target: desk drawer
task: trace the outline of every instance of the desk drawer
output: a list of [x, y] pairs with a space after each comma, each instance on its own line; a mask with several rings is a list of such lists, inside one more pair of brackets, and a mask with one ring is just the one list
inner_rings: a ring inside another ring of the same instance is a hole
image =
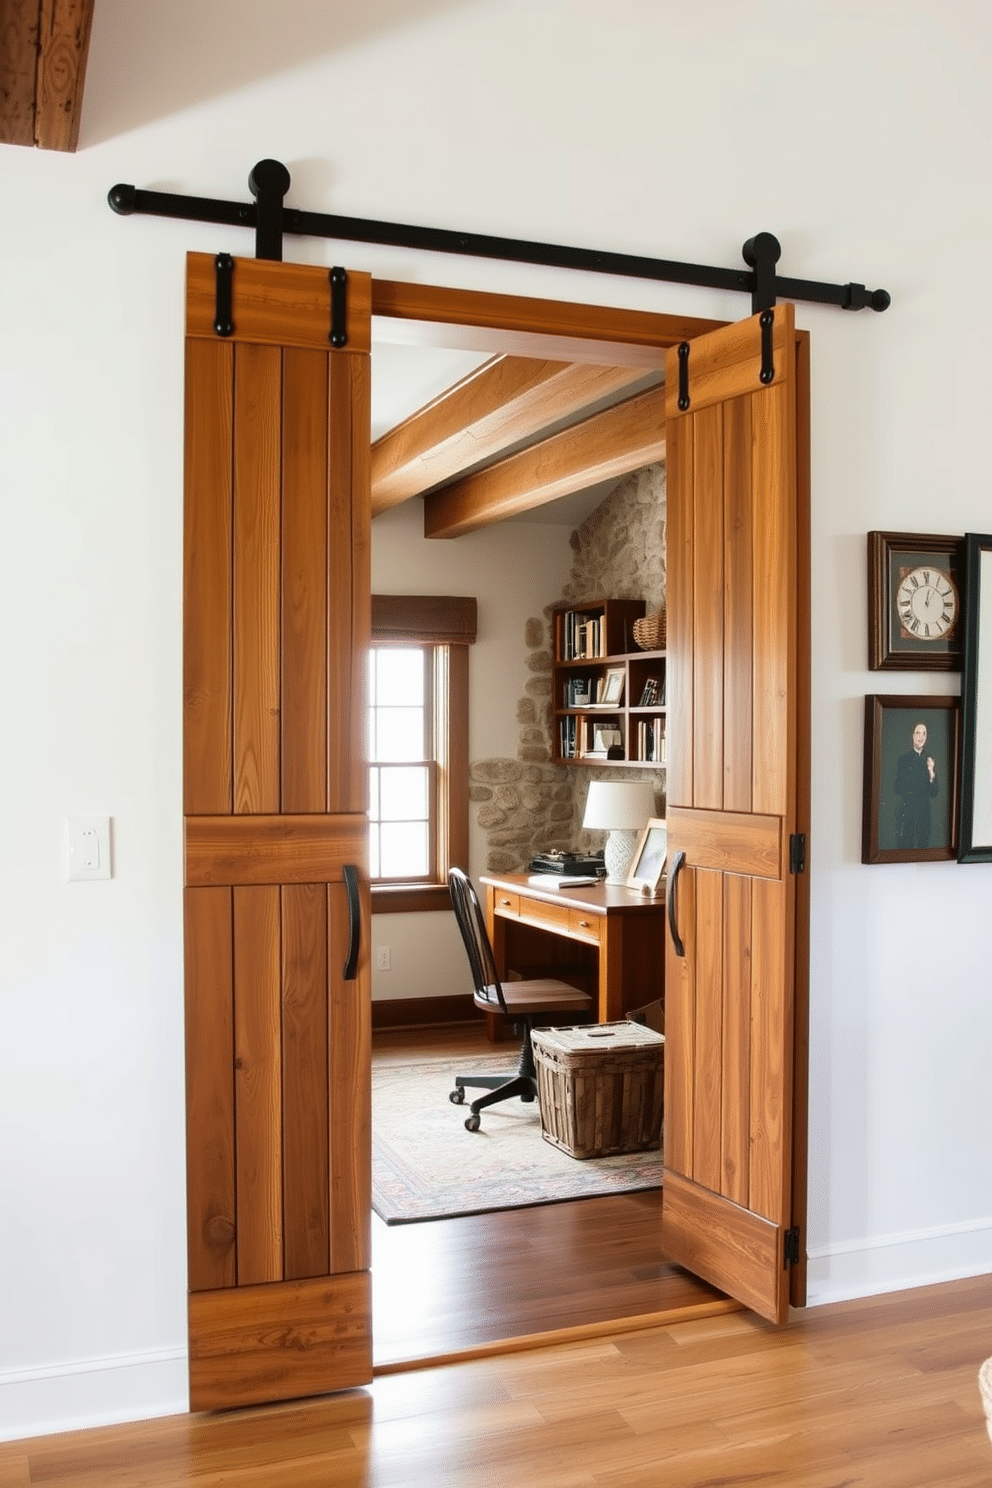
[[543, 926], [565, 935], [569, 935], [569, 910], [567, 906], [549, 903], [536, 899], [524, 898], [520, 900], [519, 914], [520, 918], [536, 925]]
[[575, 938], [587, 940], [598, 944], [600, 939], [600, 918], [587, 912], [569, 909], [569, 934]]
[[501, 889], [493, 890], [493, 902], [495, 915], [518, 918], [520, 911], [520, 899], [518, 894]]

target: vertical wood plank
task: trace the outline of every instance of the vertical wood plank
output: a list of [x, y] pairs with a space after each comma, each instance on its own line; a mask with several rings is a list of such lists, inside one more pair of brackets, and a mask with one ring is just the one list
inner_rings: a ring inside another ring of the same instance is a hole
[[284, 886], [282, 890], [282, 1048], [284, 1275], [287, 1280], [321, 1276], [329, 1271], [328, 1119], [327, 946], [326, 892], [323, 885]]
[[234, 889], [234, 933], [236, 1160], [238, 1219], [238, 1250], [237, 1281], [239, 1286], [279, 1280], [283, 1269], [282, 1233], [281, 1006], [280, 890], [276, 887], [240, 887]]
[[286, 812], [323, 812], [326, 803], [327, 647], [326, 612], [328, 577], [325, 561], [327, 546], [327, 353], [288, 348], [284, 354], [282, 468], [282, 673], [281, 734], [282, 810]]
[[754, 964], [762, 970], [754, 979], [751, 998], [751, 1054], [750, 1127], [751, 1153], [748, 1208], [778, 1224], [787, 1224], [790, 1218], [792, 1009], [790, 1000], [792, 936], [785, 922], [786, 890], [783, 882], [753, 880], [752, 937]]
[[693, 487], [694, 483], [692, 423], [687, 417], [670, 420], [666, 431], [667, 449], [667, 715], [668, 759], [667, 790], [668, 804], [691, 805], [693, 797], [692, 702], [694, 637], [692, 601], [692, 577], [694, 565]]
[[231, 456], [233, 347], [223, 341], [186, 341], [184, 588], [184, 731], [184, 809], [186, 814], [224, 814], [232, 809], [232, 693], [231, 626], [232, 586], [231, 561], [232, 498]]
[[695, 1104], [695, 1047], [696, 1039], [695, 948], [697, 944], [695, 874], [686, 868], [679, 876], [677, 911], [680, 934], [686, 949], [685, 957], [676, 956], [670, 935], [666, 937], [665, 1002], [665, 1077], [664, 1158], [666, 1167], [689, 1176], [693, 1171], [693, 1116]]
[[724, 755], [723, 809], [746, 812], [752, 811], [753, 706], [752, 669], [754, 610], [753, 532], [751, 514], [751, 404], [748, 398], [737, 398], [724, 407], [724, 471], [725, 538]]
[[185, 1041], [186, 1053], [188, 1286], [195, 1291], [234, 1286], [236, 1277], [235, 1127], [233, 1057], [234, 1044], [232, 894], [228, 888], [199, 888], [185, 890]]
[[362, 869], [362, 941], [358, 979], [344, 982], [342, 972], [349, 942], [347, 895], [343, 883], [328, 884], [328, 973], [329, 995], [328, 1060], [330, 1094], [331, 1270], [339, 1273], [365, 1270], [370, 1263], [371, 1086], [369, 1076], [371, 1060], [371, 1017], [367, 978], [361, 974], [369, 959], [370, 892], [368, 886], [364, 844], [356, 844], [356, 860]]
[[749, 1192], [751, 988], [752, 957], [751, 936], [751, 881], [739, 875], [728, 875], [724, 881], [724, 926], [723, 1051], [722, 1088], [723, 1093], [722, 1158], [722, 1192], [725, 1197], [746, 1206]]
[[352, 778], [354, 757], [349, 754], [352, 739], [354, 702], [351, 691], [355, 675], [353, 646], [352, 461], [350, 358], [346, 355], [329, 358], [329, 430], [327, 511], [327, 568], [331, 578], [327, 608], [328, 657], [327, 782], [328, 811], [349, 811], [355, 809], [355, 788]]
[[795, 756], [795, 696], [794, 687], [796, 646], [795, 529], [796, 473], [794, 381], [778, 384], [752, 400], [753, 436], [753, 501], [755, 594], [754, 657], [755, 739], [759, 741], [753, 772], [753, 809], [758, 813], [784, 815], [794, 808]]
[[280, 580], [281, 350], [242, 343], [236, 350], [234, 389], [234, 810], [239, 813], [278, 812], [280, 804], [279, 751]]
[[721, 1191], [721, 1135], [723, 1116], [721, 1081], [723, 1069], [723, 963], [724, 944], [722, 875], [697, 870], [693, 875], [696, 882], [695, 940], [696, 966], [695, 1066], [693, 1164], [693, 1178], [715, 1193]]
[[724, 611], [723, 407], [716, 405], [692, 416], [694, 443], [694, 488], [695, 566], [693, 580], [694, 638], [693, 681], [693, 806], [720, 809], [723, 803]]
[[351, 441], [351, 630], [352, 640], [350, 697], [353, 701], [349, 752], [352, 765], [349, 811], [368, 812], [367, 726], [368, 690], [367, 660], [371, 639], [371, 503], [370, 442], [371, 414], [371, 361], [368, 355], [350, 357], [348, 370], [352, 432]]

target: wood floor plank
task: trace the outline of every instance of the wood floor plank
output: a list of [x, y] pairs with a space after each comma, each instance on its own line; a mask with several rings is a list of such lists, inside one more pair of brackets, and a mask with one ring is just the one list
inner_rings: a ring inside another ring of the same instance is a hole
[[[379, 1373], [369, 1388], [317, 1400], [208, 1415], [182, 1416], [0, 1445], [0, 1483], [5, 1488], [310, 1488], [517, 1488], [532, 1481], [553, 1488], [699, 1488], [706, 1484], [794, 1488], [990, 1488], [992, 1456], [977, 1380], [980, 1364], [992, 1351], [992, 1275], [792, 1313], [781, 1329], [740, 1310], [642, 1328], [642, 1317], [604, 1325], [601, 1335], [447, 1365]], [[568, 1284], [570, 1267], [581, 1273], [567, 1305], [594, 1311], [598, 1272], [616, 1271], [616, 1296], [627, 1295], [635, 1270], [656, 1288], [658, 1259], [639, 1252], [657, 1217], [645, 1195], [637, 1197], [628, 1225], [611, 1235], [596, 1217], [597, 1200], [562, 1206], [392, 1229], [398, 1245], [378, 1271], [379, 1305], [401, 1307], [411, 1275], [434, 1277], [431, 1295], [413, 1297], [391, 1347], [424, 1347], [453, 1337], [474, 1311], [484, 1316], [486, 1331], [555, 1313], [540, 1283]], [[479, 1254], [506, 1246], [504, 1268], [484, 1272]]]
[[[380, 1377], [366, 1390], [280, 1407], [171, 1418], [0, 1446], [0, 1482], [13, 1488], [57, 1484], [60, 1488], [252, 1488], [465, 1488], [466, 1483], [508, 1488], [535, 1481], [551, 1488], [700, 1488], [701, 1484], [758, 1485], [762, 1488], [987, 1488], [992, 1479], [992, 1452], [977, 1384], [978, 1368], [992, 1345], [992, 1276], [796, 1313], [777, 1331], [743, 1313], [673, 1324], [637, 1334], [621, 1331], [599, 1339]], [[953, 1335], [955, 1347], [926, 1350], [926, 1369], [912, 1363], [924, 1333], [936, 1342]]]

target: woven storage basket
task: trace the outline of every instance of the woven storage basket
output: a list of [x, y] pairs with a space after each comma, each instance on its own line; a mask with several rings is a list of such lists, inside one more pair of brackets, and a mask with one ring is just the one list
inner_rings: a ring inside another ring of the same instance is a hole
[[636, 645], [643, 650], [662, 649], [666, 646], [667, 620], [667, 613], [664, 607], [650, 615], [633, 622], [633, 634]]
[[664, 1036], [645, 1026], [625, 1020], [620, 1022], [567, 1028], [534, 1029], [532, 1038], [537, 1074], [543, 1138], [574, 1157], [582, 1159], [660, 1148], [663, 1108]]

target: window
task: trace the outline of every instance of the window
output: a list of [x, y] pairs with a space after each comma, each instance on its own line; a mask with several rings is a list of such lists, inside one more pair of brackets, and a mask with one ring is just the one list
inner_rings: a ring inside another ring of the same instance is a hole
[[427, 596], [374, 596], [369, 675], [368, 755], [370, 764], [369, 855], [374, 911], [448, 909], [447, 870], [454, 864], [467, 868], [468, 810], [468, 646], [475, 637], [475, 600]]

